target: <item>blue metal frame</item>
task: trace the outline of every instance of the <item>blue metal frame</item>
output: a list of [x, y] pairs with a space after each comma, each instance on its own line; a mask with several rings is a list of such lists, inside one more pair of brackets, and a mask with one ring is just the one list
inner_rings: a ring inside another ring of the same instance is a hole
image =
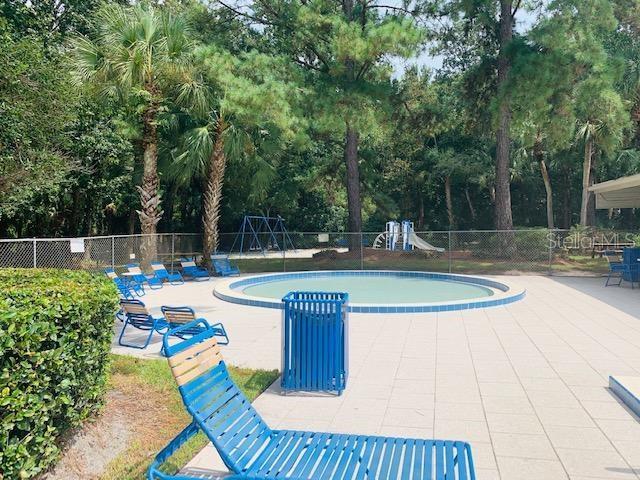
[[[154, 317], [148, 313], [131, 313], [125, 312], [125, 317], [124, 324], [118, 338], [118, 345], [139, 349], [145, 349], [149, 344], [154, 332], [162, 333], [169, 327], [162, 317]], [[136, 329], [149, 332], [149, 333], [143, 345], [125, 342], [123, 339], [126, 329], [129, 325]], [[146, 309], [145, 304], [139, 300], [130, 300], [122, 299], [120, 302], [121, 308], [124, 312], [123, 306], [127, 304], [139, 306]]]
[[340, 396], [346, 387], [348, 375], [348, 319], [347, 314], [348, 294], [343, 292], [290, 292], [283, 299], [283, 349], [281, 386], [284, 391], [336, 391]]
[[236, 266], [231, 264], [229, 258], [214, 258], [212, 255], [212, 262], [215, 272], [219, 275], [224, 277], [229, 276], [236, 276], [240, 274], [240, 269]]
[[[230, 479], [275, 479], [308, 480], [392, 478], [398, 480], [476, 480], [470, 444], [465, 442], [326, 433], [270, 429], [231, 378], [225, 364], [222, 360], [179, 388], [185, 406], [194, 421], [188, 426], [158, 454], [148, 470], [147, 480], [188, 480], [200, 477], [180, 474], [172, 475], [162, 472], [162, 466], [174, 452], [199, 430], [203, 431], [217, 450], [225, 464], [233, 473]], [[169, 357], [213, 336], [212, 331], [204, 330], [199, 334], [175, 345], [168, 345], [168, 336], [179, 332], [166, 332], [164, 341], [165, 349]], [[193, 328], [193, 324], [179, 328]]]

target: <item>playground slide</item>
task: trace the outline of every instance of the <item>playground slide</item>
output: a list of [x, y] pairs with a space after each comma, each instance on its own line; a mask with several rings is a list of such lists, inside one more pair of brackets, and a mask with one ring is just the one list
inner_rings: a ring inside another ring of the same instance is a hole
[[440, 252], [444, 252], [446, 250], [443, 248], [436, 247], [430, 244], [419, 237], [412, 231], [411, 231], [409, 235], [409, 240], [412, 245], [419, 249], [424, 250]]

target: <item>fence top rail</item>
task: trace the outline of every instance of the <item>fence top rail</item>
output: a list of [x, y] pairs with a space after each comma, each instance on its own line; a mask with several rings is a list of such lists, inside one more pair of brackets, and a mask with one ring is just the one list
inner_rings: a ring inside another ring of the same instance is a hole
[[[144, 234], [139, 233], [133, 234], [122, 234], [93, 236], [71, 237], [42, 237], [10, 238], [0, 239], [0, 243], [19, 242], [61, 242], [75, 240], [88, 240], [134, 238], [141, 238], [153, 236], [158, 237], [164, 237], [171, 236], [176, 238], [185, 237], [196, 237], [202, 235], [201, 233], [189, 232], [170, 232], [168, 233]], [[442, 235], [459, 234], [481, 234], [514, 233], [512, 234], [539, 232], [540, 233], [567, 233], [572, 231], [567, 229], [528, 228], [526, 229], [500, 230], [413, 230], [417, 234], [438, 234]], [[296, 231], [287, 232], [292, 236], [299, 235], [305, 236], [322, 234], [335, 236], [366, 235], [379, 235], [386, 232], [378, 231], [347, 232], [329, 231], [310, 231], [306, 232]], [[580, 234], [589, 237], [595, 237], [599, 235], [614, 234], [632, 234], [635, 232], [627, 231], [612, 231], [602, 229]], [[234, 236], [239, 234], [236, 232], [223, 232], [218, 235], [225, 236]]]

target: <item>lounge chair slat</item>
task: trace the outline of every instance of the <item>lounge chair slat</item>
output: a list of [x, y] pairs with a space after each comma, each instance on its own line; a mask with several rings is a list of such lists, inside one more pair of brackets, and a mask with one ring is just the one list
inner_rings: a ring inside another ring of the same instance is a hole
[[425, 442], [422, 440], [416, 440], [416, 446], [414, 450], [414, 456], [413, 467], [412, 480], [422, 480], [424, 477], [423, 454], [425, 449]]
[[391, 462], [389, 473], [389, 479], [397, 479], [398, 475], [400, 462], [405, 449], [406, 443], [405, 439], [396, 439], [396, 448], [392, 457]]
[[402, 471], [412, 472], [412, 466], [413, 456], [415, 448], [415, 442], [412, 438], [406, 441], [404, 448], [404, 454], [402, 467]]
[[424, 459], [423, 463], [424, 467], [424, 479], [430, 479], [434, 478], [433, 467], [433, 455], [435, 443], [434, 441], [427, 441], [425, 446]]
[[315, 433], [305, 453], [305, 458], [299, 463], [291, 474], [292, 477], [297, 478], [309, 478], [310, 473], [320, 458], [326, 446], [326, 442], [329, 434], [325, 433]]
[[351, 480], [355, 472], [357, 467], [363, 464], [368, 464], [368, 456], [367, 451], [372, 447], [375, 442], [374, 438], [370, 437], [364, 437], [362, 443], [358, 446], [357, 450], [354, 450], [350, 460], [344, 470], [345, 470], [344, 476], [343, 478]]
[[464, 450], [464, 443], [457, 441], [459, 442], [455, 442], [456, 454], [456, 459], [458, 476], [458, 480], [468, 480], [467, 471], [467, 467], [466, 456]]
[[436, 441], [435, 444], [436, 447], [434, 452], [435, 458], [435, 470], [436, 480], [445, 480], [444, 461], [444, 442], [440, 441]]
[[385, 479], [389, 478], [389, 472], [393, 453], [396, 447], [396, 439], [389, 439], [386, 443], [385, 453], [383, 458], [379, 475], [379, 479]]
[[220, 350], [216, 348], [203, 351], [196, 356], [186, 359], [182, 362], [172, 367], [173, 373], [177, 377], [195, 368], [201, 369], [204, 366], [208, 367], [218, 365], [222, 359]]
[[316, 470], [316, 478], [325, 479], [332, 473], [333, 468], [331, 462], [334, 458], [338, 458], [343, 449], [344, 445], [348, 442], [348, 435], [342, 435], [332, 434], [329, 441], [329, 445], [325, 448], [325, 452]]
[[209, 338], [201, 343], [194, 345], [194, 348], [185, 350], [181, 352], [176, 354], [168, 359], [169, 364], [172, 368], [177, 365], [206, 351], [212, 350], [220, 352], [215, 338]]

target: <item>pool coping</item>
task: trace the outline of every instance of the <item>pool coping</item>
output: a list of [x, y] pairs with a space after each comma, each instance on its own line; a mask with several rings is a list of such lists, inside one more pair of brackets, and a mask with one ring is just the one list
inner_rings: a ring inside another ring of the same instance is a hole
[[337, 271], [330, 270], [326, 271], [303, 271], [261, 274], [223, 280], [217, 283], [213, 291], [214, 296], [224, 301], [244, 305], [276, 309], [283, 309], [282, 300], [270, 299], [248, 295], [234, 289], [241, 286], [247, 286], [277, 279], [305, 278], [323, 276], [396, 276], [419, 277], [434, 279], [439, 279], [474, 284], [498, 290], [494, 295], [477, 299], [441, 302], [419, 303], [410, 303], [397, 305], [360, 303], [349, 303], [348, 311], [356, 313], [412, 313], [453, 311], [501, 306], [521, 300], [526, 294], [526, 289], [515, 284], [507, 284], [483, 277], [445, 273], [417, 271], [377, 270], [349, 270]]

